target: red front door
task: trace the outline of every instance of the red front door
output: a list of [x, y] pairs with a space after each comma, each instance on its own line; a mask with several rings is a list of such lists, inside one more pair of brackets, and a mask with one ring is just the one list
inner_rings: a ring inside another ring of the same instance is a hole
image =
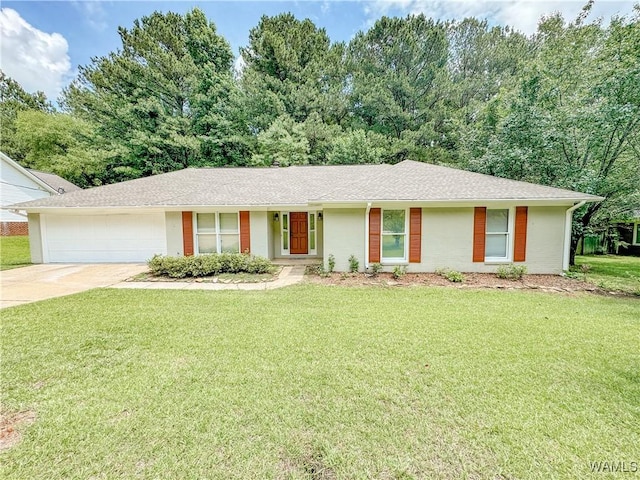
[[290, 254], [308, 254], [308, 216], [307, 212], [290, 212]]

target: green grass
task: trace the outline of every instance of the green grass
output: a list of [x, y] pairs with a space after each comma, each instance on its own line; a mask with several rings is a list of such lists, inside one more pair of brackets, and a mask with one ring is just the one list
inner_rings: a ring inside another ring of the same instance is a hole
[[20, 267], [31, 264], [31, 259], [29, 247], [29, 240], [28, 236], [10, 236], [6, 237], [0, 237], [0, 270], [5, 270]]
[[5, 411], [32, 410], [38, 415], [17, 446], [0, 455], [0, 477], [39, 479], [64, 478], [385, 478], [598, 479], [615, 477], [591, 473], [589, 461], [638, 461], [640, 438], [640, 303], [637, 299], [442, 288], [346, 288], [303, 285], [268, 292], [143, 291], [100, 289], [2, 311], [2, 400]]
[[[605, 255], [595, 255], [591, 256], [576, 256], [576, 266], [573, 270], [581, 273], [580, 277], [605, 289], [622, 291], [635, 294], [640, 296], [640, 257]], [[591, 266], [583, 277], [582, 273], [581, 266], [585, 264]]]

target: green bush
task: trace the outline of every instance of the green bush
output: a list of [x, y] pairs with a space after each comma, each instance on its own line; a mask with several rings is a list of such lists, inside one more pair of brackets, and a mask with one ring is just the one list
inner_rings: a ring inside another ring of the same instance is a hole
[[449, 281], [455, 283], [460, 283], [464, 282], [465, 278], [463, 274], [460, 272], [453, 270], [448, 270], [443, 276]]
[[335, 268], [335, 261], [336, 263], [335, 256], [332, 254], [331, 253], [328, 257], [328, 273], [333, 273], [333, 272]]
[[396, 265], [393, 270], [392, 276], [397, 280], [406, 274], [406, 267], [398, 265]]
[[461, 283], [465, 281], [465, 277], [464, 274], [458, 271], [445, 268], [439, 268], [435, 270], [436, 274], [446, 279], [451, 282], [456, 283]]
[[349, 271], [352, 273], [357, 273], [359, 269], [359, 262], [357, 258], [353, 254], [348, 258], [349, 266]]
[[240, 273], [263, 274], [273, 272], [274, 266], [269, 260], [263, 257], [237, 253], [224, 253], [220, 254], [208, 254], [180, 257], [156, 255], [147, 262], [152, 274], [160, 276], [167, 276], [171, 278], [200, 277], [227, 273]]
[[526, 265], [502, 265], [498, 267], [496, 273], [497, 277], [502, 279], [517, 280], [521, 280], [526, 273], [527, 273], [527, 269]]
[[382, 270], [382, 265], [379, 263], [372, 263], [369, 268], [373, 276], [377, 276]]

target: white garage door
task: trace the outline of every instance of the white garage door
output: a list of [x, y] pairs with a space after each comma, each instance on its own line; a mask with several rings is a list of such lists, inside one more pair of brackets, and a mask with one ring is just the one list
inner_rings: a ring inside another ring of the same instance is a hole
[[156, 254], [166, 254], [166, 244], [165, 221], [163, 212], [152, 214], [120, 215], [42, 215], [44, 262], [60, 263], [89, 262], [144, 262]]

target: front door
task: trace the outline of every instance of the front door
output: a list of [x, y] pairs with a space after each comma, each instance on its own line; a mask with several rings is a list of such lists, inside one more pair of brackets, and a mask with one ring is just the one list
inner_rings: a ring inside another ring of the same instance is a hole
[[290, 212], [290, 254], [308, 254], [308, 216], [307, 212]]

